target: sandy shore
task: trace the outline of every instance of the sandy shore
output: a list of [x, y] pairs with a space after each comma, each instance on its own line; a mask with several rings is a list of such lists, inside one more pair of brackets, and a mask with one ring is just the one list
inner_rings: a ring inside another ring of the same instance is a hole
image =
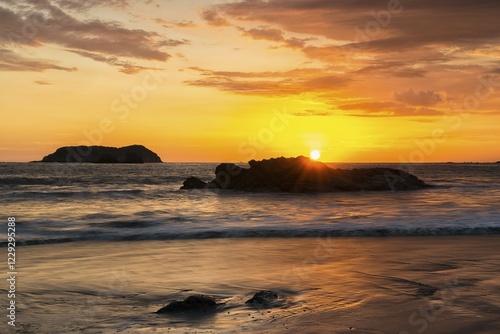
[[[245, 332], [276, 333], [500, 333], [500, 236], [458, 236], [450, 237], [366, 238], [228, 239], [138, 242], [78, 243], [18, 247], [19, 293], [18, 330], [27, 333], [231, 333]], [[170, 301], [197, 293], [214, 295], [223, 304], [216, 312], [201, 316], [190, 315], [179, 317], [156, 315], [155, 311]], [[262, 289], [278, 291], [285, 301], [280, 308], [254, 309], [244, 303], [255, 292]]]

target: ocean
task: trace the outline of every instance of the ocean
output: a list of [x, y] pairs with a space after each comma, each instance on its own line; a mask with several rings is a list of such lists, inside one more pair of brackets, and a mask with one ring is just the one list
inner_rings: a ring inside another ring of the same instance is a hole
[[[16, 217], [17, 331], [24, 333], [210, 333], [268, 332], [339, 333], [423, 333], [446, 333], [453, 326], [461, 326], [454, 333], [496, 333], [500, 328], [500, 285], [498, 270], [500, 263], [500, 164], [421, 164], [406, 166], [395, 164], [329, 164], [336, 168], [402, 167], [434, 187], [416, 191], [303, 194], [259, 193], [201, 190], [178, 190], [187, 177], [196, 176], [206, 181], [214, 178], [216, 163], [98, 164], [0, 163], [2, 217]], [[171, 317], [154, 313], [167, 303], [197, 293], [214, 295], [221, 303], [220, 312], [203, 316]], [[255, 292], [268, 289], [279, 292], [285, 301], [278, 309], [253, 310], [243, 302]], [[428, 317], [418, 315], [423, 306], [433, 311], [440, 305], [442, 312]], [[451, 301], [443, 296], [451, 290], [458, 296]], [[4, 237], [1, 246], [5, 251], [7, 243]], [[2, 302], [7, 293], [2, 287]]]
[[[481, 234], [500, 233], [500, 164], [428, 164], [414, 165], [404, 168], [435, 187], [423, 190], [404, 192], [368, 192], [313, 194], [255, 194], [198, 190], [190, 191], [178, 190], [188, 176], [197, 176], [207, 181], [213, 179], [216, 164], [202, 163], [176, 163], [131, 165], [12, 163], [1, 163], [0, 168], [0, 198], [4, 216], [16, 216], [21, 233], [19, 244], [31, 244], [104, 240], [108, 241], [254, 237], [292, 237], [337, 235], [342, 236], [384, 236]], [[339, 168], [382, 167], [402, 167], [396, 164], [330, 164]]]

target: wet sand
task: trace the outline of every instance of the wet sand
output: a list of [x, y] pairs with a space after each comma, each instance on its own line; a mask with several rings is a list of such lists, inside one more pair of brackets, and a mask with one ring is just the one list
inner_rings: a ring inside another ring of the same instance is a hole
[[[500, 333], [500, 236], [486, 236], [342, 238], [223, 239], [94, 243], [88, 242], [18, 247], [18, 330], [24, 333], [235, 333], [243, 332], [274, 333]], [[213, 312], [175, 316], [159, 315], [154, 312], [171, 301], [199, 293], [213, 295], [222, 305]], [[256, 309], [244, 303], [258, 290], [275, 290], [283, 297], [281, 306], [268, 309]]]

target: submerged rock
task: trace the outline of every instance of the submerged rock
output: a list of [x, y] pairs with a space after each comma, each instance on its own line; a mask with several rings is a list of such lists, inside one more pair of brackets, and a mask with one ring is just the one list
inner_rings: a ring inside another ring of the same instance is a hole
[[183, 301], [174, 301], [170, 303], [164, 307], [158, 310], [156, 313], [172, 313], [188, 311], [204, 311], [212, 309], [218, 305], [214, 297], [203, 295], [194, 295], [189, 297]]
[[195, 177], [190, 177], [183, 182], [183, 187], [182, 185], [181, 189], [201, 189], [206, 188], [207, 184], [207, 183]]
[[253, 160], [249, 161], [250, 168], [243, 168], [231, 163], [224, 163], [217, 166], [215, 172], [217, 178], [207, 183], [193, 177], [186, 180], [181, 189], [199, 189], [203, 188], [214, 189], [224, 189], [257, 192], [324, 192], [347, 191], [381, 191], [410, 190], [421, 189], [430, 186], [415, 176], [402, 170], [389, 168], [332, 169], [323, 163], [311, 160], [303, 155], [295, 158], [279, 158], [257, 161]]
[[279, 294], [273, 291], [262, 290], [254, 294], [254, 296], [250, 299], [245, 302], [247, 304], [251, 304], [256, 307], [261, 308], [269, 308], [277, 306], [279, 303]]
[[417, 289], [417, 293], [415, 293], [419, 296], [432, 296], [437, 293], [439, 289], [435, 287], [431, 286], [423, 285], [421, 287]]

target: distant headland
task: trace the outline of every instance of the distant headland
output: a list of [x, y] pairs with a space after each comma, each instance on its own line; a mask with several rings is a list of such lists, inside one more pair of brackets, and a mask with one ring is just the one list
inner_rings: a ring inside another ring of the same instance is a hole
[[158, 155], [144, 146], [142, 145], [133, 145], [119, 148], [116, 147], [96, 146], [70, 146], [58, 148], [55, 152], [44, 157], [40, 162], [51, 162], [68, 163], [72, 162], [83, 163], [161, 163], [162, 161]]

